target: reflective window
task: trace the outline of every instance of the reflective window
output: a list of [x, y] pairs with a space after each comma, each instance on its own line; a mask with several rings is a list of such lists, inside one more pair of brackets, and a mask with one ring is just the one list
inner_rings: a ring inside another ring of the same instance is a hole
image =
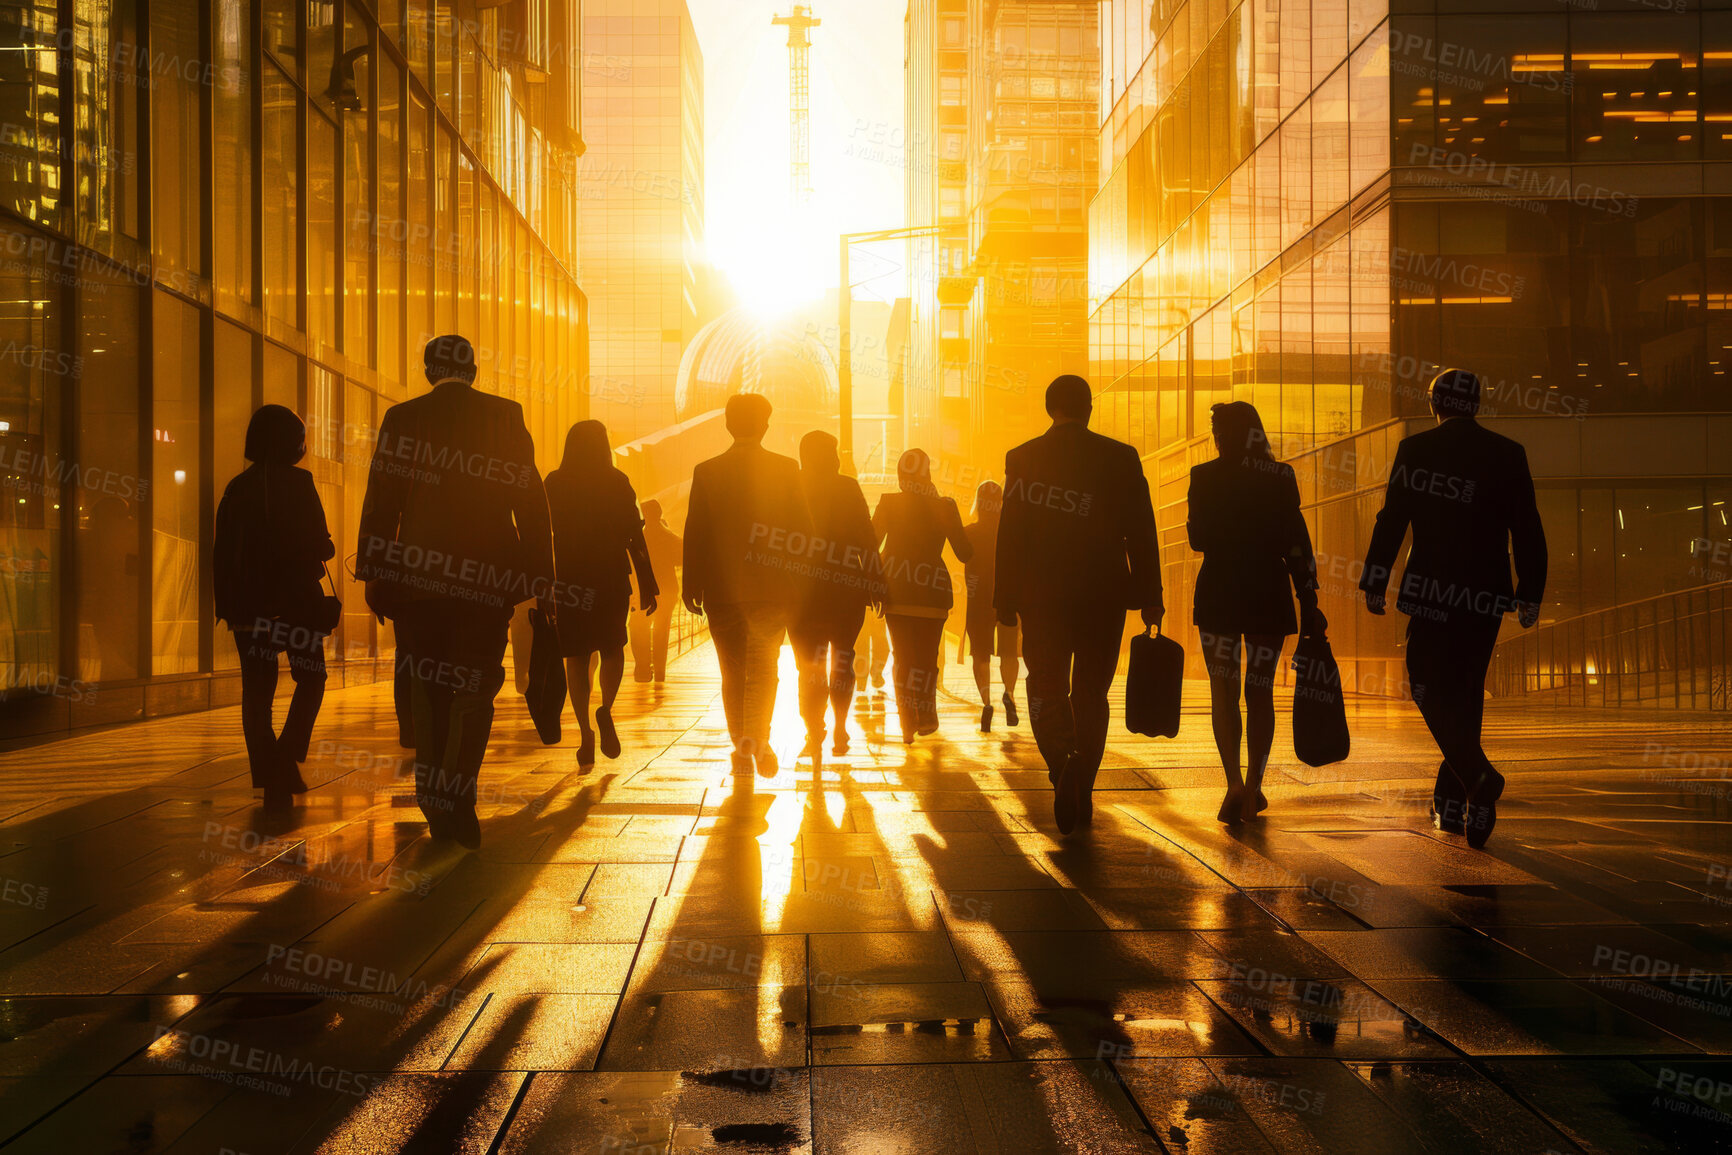
[[59, 675], [59, 597], [61, 504], [68, 489], [58, 480], [68, 472], [61, 458], [61, 403], [68, 375], [81, 371], [82, 361], [59, 345], [61, 292], [51, 281], [41, 255], [30, 253], [27, 234], [0, 224], [0, 242], [8, 253], [27, 254], [0, 264], [0, 345], [28, 353], [0, 376], [0, 607], [0, 690], [18, 688], [51, 689]]
[[[214, 239], [212, 261], [217, 306], [235, 312], [239, 303], [253, 301], [253, 167], [254, 147], [251, 104], [253, 91], [250, 6], [245, 0], [220, 0], [214, 5], [215, 53], [212, 93], [214, 108]], [[264, 93], [267, 118], [271, 107], [271, 93]], [[276, 169], [271, 170], [273, 178], [265, 187], [277, 188]]]
[[202, 137], [200, 99], [204, 55], [200, 46], [200, 6], [197, 0], [157, 0], [151, 7], [152, 56], [157, 62], [150, 77], [152, 129], [151, 232], [155, 257], [163, 265], [197, 275], [204, 272], [201, 229], [204, 212], [200, 167]]
[[1646, 15], [1577, 15], [1571, 18], [1571, 66], [1573, 82], [1575, 160], [1583, 162], [1618, 160], [1688, 160], [1700, 156], [1698, 24], [1691, 18], [1658, 20]]
[[306, 277], [306, 330], [310, 341], [336, 346], [336, 294], [337, 284], [336, 217], [337, 211], [336, 128], [326, 117], [308, 109], [306, 120], [307, 222], [305, 248]]
[[1500, 162], [1559, 163], [1568, 157], [1568, 113], [1571, 88], [1581, 85], [1594, 86], [1609, 74], [1594, 69], [1573, 75], [1565, 69], [1566, 16], [1559, 15], [1439, 17], [1436, 36], [1442, 51], [1436, 66], [1438, 145], [1451, 156], [1484, 157]]
[[[151, 565], [152, 644], [150, 674], [194, 673], [198, 670], [200, 519], [200, 323], [198, 310], [160, 291], [153, 300], [152, 380]], [[245, 383], [224, 381], [225, 388]]]
[[294, 329], [300, 326], [300, 291], [299, 266], [301, 247], [299, 190], [301, 97], [298, 90], [274, 64], [265, 64], [262, 121], [264, 175], [262, 205], [264, 303], [266, 315]]
[[77, 561], [74, 587], [77, 606], [79, 678], [93, 682], [133, 679], [139, 675], [140, 517], [146, 486], [142, 483], [138, 448], [140, 377], [139, 291], [132, 281], [85, 268], [78, 288], [80, 380], [73, 460], [76, 466], [72, 497], [76, 519]]

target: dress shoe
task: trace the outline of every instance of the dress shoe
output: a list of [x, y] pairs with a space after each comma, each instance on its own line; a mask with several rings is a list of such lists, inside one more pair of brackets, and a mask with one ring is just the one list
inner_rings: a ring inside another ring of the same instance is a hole
[[993, 707], [989, 705], [983, 707], [980, 720], [979, 728], [981, 733], [990, 733], [992, 724], [993, 714]]
[[1074, 832], [1078, 825], [1083, 807], [1079, 789], [1080, 781], [1076, 775], [1070, 772], [1070, 767], [1068, 762], [1066, 767], [1060, 771], [1054, 795], [1054, 816], [1057, 827], [1061, 834], [1068, 835]]
[[596, 734], [592, 731], [582, 731], [581, 740], [576, 756], [576, 760], [580, 766], [593, 766], [595, 762], [596, 742]]
[[765, 778], [773, 778], [779, 773], [779, 761], [775, 751], [766, 743], [762, 743], [755, 755], [756, 770], [758, 775]]
[[263, 809], [266, 813], [275, 814], [284, 814], [293, 811], [293, 795], [288, 789], [266, 788], [264, 792], [263, 803]]
[[1464, 831], [1469, 846], [1475, 849], [1483, 848], [1490, 836], [1497, 820], [1496, 803], [1501, 796], [1506, 783], [1504, 776], [1489, 767], [1469, 786], [1464, 825]]
[[617, 759], [621, 753], [621, 746], [609, 707], [601, 707], [596, 710], [596, 724], [599, 735], [600, 748], [603, 755], [611, 759]]
[[[1434, 790], [1430, 811], [1430, 817], [1434, 828], [1444, 833], [1455, 834], [1464, 834], [1464, 801]], [[1447, 761], [1440, 762], [1438, 778], [1446, 781], [1454, 775]]]
[[1020, 724], [1015, 700], [1011, 693], [1007, 692], [1002, 695], [1001, 701], [1005, 711], [1005, 719], [1008, 726], [1014, 727]]
[[1244, 817], [1244, 801], [1245, 789], [1243, 785], [1230, 786], [1217, 813], [1217, 820], [1228, 827], [1240, 824]]

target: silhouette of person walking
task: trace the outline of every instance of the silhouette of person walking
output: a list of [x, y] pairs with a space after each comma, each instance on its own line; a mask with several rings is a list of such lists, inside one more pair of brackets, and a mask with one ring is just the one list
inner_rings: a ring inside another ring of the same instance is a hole
[[944, 626], [954, 602], [951, 576], [941, 554], [947, 540], [958, 560], [966, 563], [973, 555], [955, 500], [939, 495], [932, 481], [929, 456], [921, 449], [909, 449], [898, 462], [899, 491], [882, 496], [871, 521], [882, 548], [886, 614], [895, 669], [894, 689], [904, 743], [912, 743], [915, 736], [934, 733], [938, 728], [936, 700]]
[[1104, 752], [1110, 713], [1108, 701], [1128, 609], [1140, 609], [1145, 625], [1158, 626], [1164, 611], [1155, 524], [1147, 482], [1135, 448], [1088, 430], [1093, 396], [1085, 379], [1068, 373], [1053, 380], [1046, 393], [1046, 409], [1053, 423], [1046, 433], [1011, 450], [1006, 457], [1005, 504], [998, 535], [995, 604], [1001, 623], [1021, 626], [1031, 728], [1055, 786], [1055, 822], [1067, 834], [1092, 819], [1092, 789]]
[[[231, 627], [239, 656], [242, 682], [242, 724], [254, 787], [264, 790], [264, 809], [278, 812], [292, 808], [292, 795], [307, 790], [297, 764], [307, 759], [311, 734], [323, 697], [326, 680], [322, 633], [311, 627], [306, 610], [322, 597], [323, 564], [336, 553], [312, 474], [296, 466], [306, 453], [304, 424], [289, 408], [267, 404], [252, 415], [243, 453], [252, 464], [230, 481], [218, 506], [214, 530], [213, 569], [216, 617]], [[273, 703], [279, 676], [278, 654], [286, 651], [294, 690], [280, 734], [273, 727]]]
[[[1194, 594], [1193, 612], [1210, 681], [1212, 726], [1229, 787], [1217, 817], [1229, 826], [1255, 817], [1268, 807], [1262, 784], [1275, 730], [1274, 681], [1285, 638], [1302, 626], [1307, 635], [1323, 631], [1327, 624], [1317, 606], [1316, 566], [1293, 468], [1274, 459], [1259, 413], [1246, 402], [1212, 405], [1211, 426], [1219, 456], [1191, 469], [1187, 529], [1191, 548], [1204, 555]], [[1240, 643], [1244, 649], [1244, 720], [1240, 717]], [[1288, 581], [1303, 611], [1303, 623], [1296, 621]], [[1247, 738], [1248, 762], [1241, 778], [1241, 737]]]
[[[1430, 404], [1439, 424], [1400, 441], [1369, 546], [1360, 586], [1371, 614], [1385, 613], [1387, 584], [1404, 538], [1411, 527], [1412, 545], [1397, 594], [1397, 608], [1408, 616], [1406, 660], [1412, 696], [1444, 757], [1434, 784], [1432, 819], [1438, 830], [1465, 834], [1471, 847], [1482, 848], [1492, 831], [1505, 780], [1487, 758], [1481, 745], [1485, 678], [1505, 613], [1515, 610], [1524, 629], [1538, 622], [1547, 574], [1547, 547], [1524, 446], [1477, 423], [1481, 383], [1472, 372], [1452, 368], [1437, 375], [1430, 384]], [[1512, 549], [1516, 581], [1511, 580]]]
[[798, 463], [761, 447], [772, 411], [769, 399], [757, 394], [736, 394], [728, 399], [723, 418], [735, 443], [721, 454], [698, 464], [693, 472], [684, 537], [683, 597], [690, 612], [707, 615], [720, 669], [723, 706], [733, 746], [733, 769], [737, 772], [755, 767], [761, 776], [774, 777], [779, 765], [769, 740], [778, 682], [777, 664], [784, 635], [801, 588], [794, 567], [811, 536], [810, 517], [801, 494]]
[[535, 598], [543, 612], [554, 613], [552, 547], [546, 494], [519, 403], [475, 390], [476, 362], [472, 345], [459, 335], [435, 337], [424, 349], [425, 372], [433, 391], [392, 406], [382, 418], [359, 524], [357, 577], [366, 583], [367, 604], [379, 615], [395, 620], [399, 642], [412, 654], [411, 703], [415, 743], [417, 795], [432, 837], [478, 848], [477, 782], [492, 726], [495, 698], [504, 681], [503, 656], [514, 605]]
[[[659, 587], [651, 612], [629, 618], [629, 631], [633, 657], [634, 681], [660, 684], [665, 680], [672, 620], [680, 598], [677, 570], [683, 549], [683, 541], [667, 524], [660, 501], [650, 500], [642, 502], [643, 533], [651, 568]], [[639, 591], [638, 608], [645, 608]]]
[[1001, 699], [1009, 726], [1018, 725], [1015, 696], [1020, 648], [1019, 628], [998, 623], [994, 605], [997, 541], [1003, 505], [1003, 488], [995, 481], [984, 481], [977, 487], [974, 512], [976, 520], [965, 528], [973, 553], [965, 567], [966, 604], [965, 634], [977, 688], [983, 704], [979, 730], [990, 733], [994, 712], [990, 694], [992, 657], [997, 654], [1004, 691]]
[[800, 674], [799, 701], [807, 736], [804, 754], [819, 758], [825, 734], [825, 710], [828, 703], [836, 719], [832, 752], [840, 756], [849, 750], [848, 711], [855, 690], [855, 647], [869, 604], [881, 605], [881, 594], [877, 593], [877, 542], [866, 500], [857, 480], [842, 474], [837, 438], [821, 431], [811, 431], [800, 442], [800, 486], [812, 523], [813, 541], [808, 553], [807, 589], [789, 632]]
[[[577, 761], [583, 766], [594, 765], [598, 731], [601, 753], [610, 759], [619, 757], [621, 748], [611, 711], [624, 673], [624, 653], [632, 594], [631, 575], [634, 569], [643, 609], [652, 615], [657, 607], [658, 583], [652, 570], [635, 493], [626, 475], [615, 466], [605, 427], [599, 420], [584, 420], [569, 429], [561, 465], [547, 477], [546, 490], [552, 527], [559, 598], [556, 622], [571, 700], [582, 735]], [[602, 697], [592, 727], [589, 713], [592, 657], [598, 654]]]

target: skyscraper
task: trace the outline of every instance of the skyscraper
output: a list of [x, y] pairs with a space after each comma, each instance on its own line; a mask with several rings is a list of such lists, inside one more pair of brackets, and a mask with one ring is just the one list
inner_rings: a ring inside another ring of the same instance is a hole
[[911, 443], [932, 451], [943, 475], [959, 488], [1002, 471], [1004, 451], [1044, 427], [1043, 388], [1056, 375], [1087, 370], [1086, 206], [1097, 180], [1095, 116], [1099, 100], [1097, 4], [1080, 0], [938, 0], [933, 4], [910, 4], [908, 22], [906, 144], [909, 224], [941, 226], [939, 236], [910, 241], [912, 296], [906, 372]]
[[[1161, 522], [1170, 613], [1187, 620], [1196, 559], [1184, 542], [1187, 467], [1208, 456], [1209, 405], [1236, 398], [1256, 404], [1284, 457], [1295, 465], [1323, 571], [1323, 607], [1358, 688], [1401, 694], [1399, 621], [1367, 616], [1356, 608], [1357, 569], [1398, 439], [1428, 421], [1424, 384], [1444, 364], [1481, 374], [1486, 420], [1528, 447], [1554, 562], [1540, 631], [1574, 630], [1555, 666], [1579, 678], [1676, 640], [1644, 625], [1621, 642], [1580, 644], [1583, 619], [1716, 580], [1705, 559], [1727, 553], [1732, 453], [1716, 430], [1732, 404], [1726, 385], [1732, 342], [1724, 317], [1732, 269], [1720, 255], [1732, 237], [1732, 204], [1718, 180], [1732, 116], [1732, 15], [1521, 2], [1471, 14], [1427, 3], [1394, 12], [1361, 0], [1254, 0], [1215, 6], [1163, 0], [1103, 5], [1102, 183], [1090, 206], [1091, 368], [1101, 428], [1142, 448]], [[1619, 623], [1602, 621], [1590, 633], [1623, 636]]]
[[616, 446], [674, 423], [674, 386], [682, 350], [698, 329], [700, 293], [696, 271], [703, 239], [703, 59], [685, 0], [584, 0], [585, 155], [579, 163], [581, 270], [589, 297], [592, 352], [589, 404], [591, 415], [605, 421]]
[[[584, 302], [576, 280], [579, 140], [576, 0], [537, 0], [460, 17], [449, 3], [292, 5], [165, 0], [142, 7], [99, 2], [10, 8], [1, 14], [0, 93], [0, 557], [0, 731], [22, 733], [228, 704], [239, 696], [231, 635], [213, 622], [209, 554], [216, 500], [243, 463], [244, 428], [257, 405], [280, 402], [307, 419], [308, 457], [342, 559], [351, 550], [379, 414], [421, 388], [421, 347], [430, 335], [457, 329], [474, 340], [483, 389], [519, 399], [543, 455], [583, 408]], [[335, 686], [372, 680], [392, 642], [334, 563], [346, 613], [328, 645]]]

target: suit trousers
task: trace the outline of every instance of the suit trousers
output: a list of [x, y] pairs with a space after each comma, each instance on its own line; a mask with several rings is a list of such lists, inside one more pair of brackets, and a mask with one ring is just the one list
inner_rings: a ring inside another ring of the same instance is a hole
[[892, 612], [886, 614], [894, 662], [894, 688], [901, 728], [906, 734], [937, 727], [936, 699], [945, 619]]
[[787, 612], [779, 603], [724, 603], [704, 606], [718, 658], [724, 714], [736, 751], [754, 755], [768, 743], [779, 681], [777, 666], [786, 628]]
[[1484, 615], [1467, 615], [1439, 621], [1410, 616], [1407, 629], [1407, 666], [1412, 696], [1447, 763], [1439, 769], [1434, 789], [1434, 805], [1439, 815], [1459, 822], [1464, 816], [1467, 785], [1493, 769], [1481, 746], [1485, 681], [1502, 618]]
[[509, 608], [491, 607], [453, 599], [435, 599], [410, 602], [395, 621], [399, 643], [413, 655], [410, 683], [411, 711], [415, 742], [417, 798], [432, 830], [440, 832], [474, 824], [477, 783], [494, 716], [494, 700], [504, 681], [503, 659], [511, 614]]
[[855, 689], [855, 647], [867, 608], [862, 604], [848, 609], [830, 609], [800, 616], [790, 628], [790, 637], [800, 674], [799, 699], [801, 715], [809, 735], [820, 735], [825, 731], [825, 705], [832, 705], [838, 729], [846, 727], [848, 709]]
[[1039, 749], [1051, 772], [1059, 773], [1068, 763], [1090, 788], [1103, 758], [1110, 718], [1108, 694], [1116, 672], [1125, 623], [1125, 610], [1110, 602], [1105, 605], [1066, 605], [1024, 610], [1020, 615], [1022, 656], [1027, 669], [1026, 684], [1029, 720]]
[[[240, 663], [242, 687], [242, 726], [254, 788], [305, 789], [294, 764], [308, 759], [311, 732], [322, 702], [327, 678], [322, 637], [304, 628], [275, 623], [281, 628], [234, 632]], [[279, 678], [278, 654], [288, 652], [290, 674], [295, 687], [280, 735], [273, 726], [274, 697]]]
[[628, 618], [629, 636], [633, 657], [634, 681], [661, 683], [665, 678], [672, 619], [679, 603], [677, 598], [664, 595], [658, 601], [656, 612], [652, 615], [644, 615], [640, 609], [634, 608]]

